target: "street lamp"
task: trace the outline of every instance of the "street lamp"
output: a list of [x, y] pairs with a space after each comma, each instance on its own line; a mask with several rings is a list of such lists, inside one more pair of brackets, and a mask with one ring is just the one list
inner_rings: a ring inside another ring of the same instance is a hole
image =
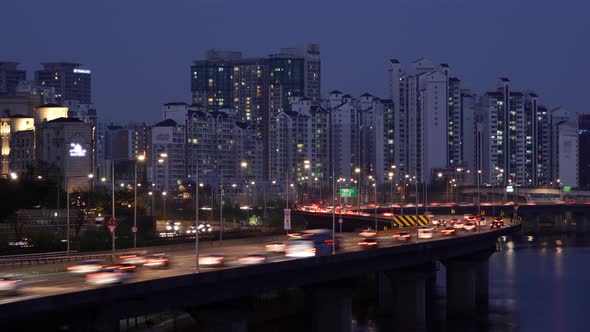
[[415, 181], [416, 199], [416, 223], [418, 220], [418, 206], [419, 202], [418, 191], [418, 182], [416, 176], [414, 176], [411, 178]]
[[137, 180], [137, 163], [140, 162], [144, 162], [145, 160], [145, 155], [137, 155], [134, 170], [134, 203], [134, 214], [133, 235], [133, 247], [136, 248], [137, 244], [137, 189], [138, 185]]
[[152, 187], [153, 194], [152, 196], [151, 213], [153, 217], [155, 214], [155, 198], [157, 190], [157, 185], [156, 187], [157, 179], [156, 181], [157, 169], [157, 165], [159, 164], [163, 164], [168, 155], [165, 152], [158, 155], [156, 151], [153, 155], [154, 159], [153, 158], [152, 175]]
[[340, 233], [342, 233], [342, 195], [341, 196], [342, 188], [342, 182], [344, 182], [344, 179], [340, 178], [337, 181], [339, 185], [339, 192], [340, 210], [339, 224], [340, 229]]
[[481, 211], [480, 194], [480, 184], [481, 170], [477, 170], [476, 177], [477, 175], [477, 189], [478, 197], [477, 195], [478, 209], [478, 215]]
[[374, 188], [375, 201], [374, 204], [374, 215], [375, 227], [375, 231], [378, 231], [377, 214], [377, 188], [376, 183], [373, 183], [372, 185]]
[[18, 178], [18, 177], [17, 173], [13, 172], [12, 173], [11, 171], [10, 176], [12, 180], [17, 180]]
[[[393, 188], [394, 184], [394, 172], [389, 172], [388, 174], [390, 182], [391, 188], [390, 187], [391, 205], [391, 212], [392, 216], [391, 225], [391, 229], [393, 229], [394, 225], [394, 192]], [[395, 169], [395, 165], [394, 166], [393, 164], [392, 169]]]
[[354, 171], [356, 175], [357, 179], [357, 189], [358, 187], [357, 194], [357, 202], [359, 213], [360, 211], [360, 196], [361, 192], [360, 187], [360, 175], [361, 169], [357, 167]]

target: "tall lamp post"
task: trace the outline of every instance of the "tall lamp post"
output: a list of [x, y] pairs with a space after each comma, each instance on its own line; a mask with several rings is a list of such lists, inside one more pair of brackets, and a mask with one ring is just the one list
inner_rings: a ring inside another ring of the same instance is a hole
[[[393, 229], [394, 225], [394, 193], [393, 189], [394, 185], [394, 174], [393, 172], [389, 172], [388, 174], [390, 182], [390, 187], [391, 207], [391, 212], [392, 216], [391, 223], [391, 229]], [[395, 165], [394, 166], [393, 164], [392, 169], [395, 169]]]
[[481, 211], [480, 192], [480, 184], [481, 170], [477, 170], [476, 176], [477, 176], [477, 197], [478, 215]]
[[195, 180], [195, 253], [196, 259], [195, 258], [196, 269], [197, 274], [200, 272], [199, 257], [199, 190], [200, 186], [199, 179], [199, 168], [198, 166], [199, 162], [198, 157], [195, 161], [195, 166], [196, 170], [195, 171], [196, 175]]
[[340, 234], [342, 231], [342, 222], [341, 224], [342, 218], [342, 207], [343, 209], [342, 202], [342, 197], [340, 193], [342, 192], [342, 182], [346, 181], [340, 177], [337, 181], [339, 185], [339, 194], [340, 212], [339, 220]]
[[374, 189], [374, 194], [375, 198], [374, 205], [374, 215], [375, 227], [375, 231], [378, 231], [377, 213], [377, 192], [376, 179], [375, 177], [375, 181], [372, 185]]
[[411, 178], [415, 181], [416, 201], [416, 223], [418, 219], [418, 206], [419, 202], [418, 191], [418, 180], [415, 175]]
[[359, 213], [360, 211], [360, 199], [361, 195], [360, 180], [360, 175], [361, 169], [357, 167], [354, 171], [356, 175], [357, 179], [357, 189], [358, 187], [357, 194], [357, 206]]
[[134, 208], [133, 239], [133, 247], [136, 248], [137, 246], [137, 189], [138, 185], [137, 180], [137, 166], [138, 162], [142, 162], [146, 160], [144, 155], [138, 155], [136, 158], [135, 166], [134, 171]]

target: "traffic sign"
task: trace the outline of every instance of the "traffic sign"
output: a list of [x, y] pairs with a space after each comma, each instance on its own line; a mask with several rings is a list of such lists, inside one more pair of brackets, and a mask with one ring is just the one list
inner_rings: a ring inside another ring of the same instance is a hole
[[507, 185], [506, 188], [506, 192], [509, 193], [513, 193], [514, 191], [514, 187], [511, 185]]
[[502, 217], [506, 216], [505, 215], [504, 211], [500, 211], [500, 216]]
[[135, 226], [133, 226], [131, 230], [132, 230], [133, 233], [136, 233], [138, 230], [139, 229]]
[[485, 216], [485, 210], [481, 210], [480, 213], [481, 216]]
[[287, 230], [291, 230], [291, 209], [284, 209], [284, 229]]
[[453, 216], [456, 212], [455, 209], [451, 209], [451, 213]]
[[572, 187], [570, 186], [563, 186], [563, 192], [570, 192], [572, 191]]
[[514, 208], [514, 210], [518, 210], [519, 206], [517, 203], [515, 203]]
[[353, 187], [354, 188], [346, 188], [340, 189], [340, 197], [345, 198], [353, 198], [357, 196], [357, 189]]
[[111, 216], [108, 221], [107, 224], [108, 230], [109, 228], [110, 233], [114, 233], [115, 230], [117, 226], [116, 219]]
[[339, 218], [338, 223], [341, 224], [343, 223], [343, 219], [341, 218]]

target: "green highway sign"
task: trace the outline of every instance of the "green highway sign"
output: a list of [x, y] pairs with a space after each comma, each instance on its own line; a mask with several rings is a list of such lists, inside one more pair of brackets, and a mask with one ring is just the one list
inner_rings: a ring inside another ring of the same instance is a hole
[[343, 189], [340, 189], [340, 197], [345, 198], [353, 198], [357, 196], [357, 189], [355, 188], [347, 188]]
[[572, 191], [572, 187], [570, 186], [564, 186], [563, 188], [563, 192], [570, 192]]

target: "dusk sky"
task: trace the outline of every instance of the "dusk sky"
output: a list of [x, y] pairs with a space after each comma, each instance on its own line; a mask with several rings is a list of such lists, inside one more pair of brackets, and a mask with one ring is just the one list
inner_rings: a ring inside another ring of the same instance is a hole
[[245, 56], [264, 56], [283, 47], [293, 47], [312, 42], [320, 44], [322, 67], [322, 96], [335, 89], [356, 95], [366, 92], [388, 98], [386, 64], [388, 58], [398, 58], [408, 70], [413, 60], [423, 57], [449, 64], [453, 74], [465, 79], [478, 93], [494, 88], [498, 77], [509, 76], [517, 89], [534, 89], [549, 108], [563, 106], [576, 112], [589, 113], [588, 78], [590, 71], [590, 46], [588, 42], [590, 2], [561, 0], [423, 0], [324, 1], [318, 0], [283, 1], [255, 0], [155, 0], [79, 1], [16, 0], [2, 2], [0, 60], [20, 62], [31, 80], [42, 62], [55, 61], [79, 62], [93, 72], [93, 99], [98, 111], [107, 118], [118, 122], [159, 120], [161, 104], [170, 101], [190, 101], [190, 66], [193, 60], [204, 58], [205, 51], [211, 48], [242, 51]]

